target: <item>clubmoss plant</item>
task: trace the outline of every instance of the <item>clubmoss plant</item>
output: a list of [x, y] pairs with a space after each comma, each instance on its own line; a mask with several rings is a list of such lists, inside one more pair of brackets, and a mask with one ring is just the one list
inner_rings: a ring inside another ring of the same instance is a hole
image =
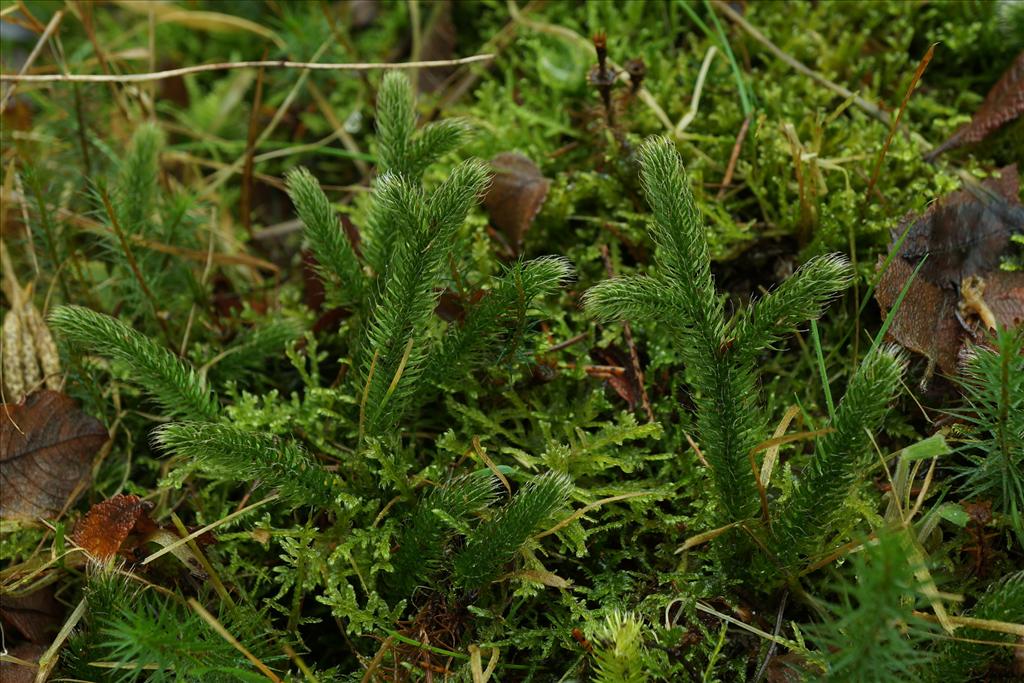
[[[758, 397], [758, 361], [760, 354], [806, 321], [819, 318], [828, 302], [850, 283], [850, 268], [841, 256], [829, 255], [813, 258], [784, 283], [728, 320], [722, 300], [715, 289], [705, 231], [678, 154], [670, 141], [656, 138], [646, 142], [640, 152], [642, 183], [654, 213], [649, 227], [657, 249], [653, 274], [608, 280], [587, 291], [585, 305], [600, 320], [641, 320], [667, 325], [690, 374], [696, 411], [698, 441], [711, 469], [718, 519], [722, 525], [760, 519], [760, 479], [752, 469], [752, 459], [767, 436], [768, 417]], [[776, 527], [786, 555], [811, 552], [835, 530], [834, 519], [872, 456], [868, 434], [878, 427], [897, 389], [903, 366], [893, 351], [883, 347], [872, 350], [853, 377], [830, 425], [831, 433], [823, 439], [793, 494], [784, 502]]]
[[643, 623], [635, 614], [614, 611], [606, 617], [599, 636], [600, 643], [595, 650], [595, 683], [643, 683], [649, 679], [644, 660]]
[[[328, 198], [308, 170], [290, 171], [286, 183], [333, 302], [345, 305], [353, 314], [343, 330], [327, 333], [332, 342], [351, 353], [351, 377], [333, 387], [321, 386], [318, 364], [324, 359], [312, 335], [304, 337], [304, 354], [291, 342], [286, 353], [304, 383], [303, 392], [282, 400], [276, 390], [262, 396], [237, 391], [237, 377], [225, 381], [224, 391], [212, 392], [204, 369], [198, 370], [157, 341], [114, 318], [72, 304], [56, 308], [49, 320], [71, 350], [113, 359], [115, 374], [137, 384], [170, 421], [153, 430], [152, 444], [162, 453], [175, 454], [182, 464], [166, 482], [182, 486], [195, 471], [216, 487], [275, 491], [275, 506], [297, 516], [305, 512], [321, 531], [306, 534], [307, 543], [281, 541], [293, 570], [280, 580], [282, 593], [293, 592], [295, 601], [317, 587], [317, 604], [330, 609], [353, 634], [393, 623], [414, 598], [458, 605], [490, 591], [491, 583], [508, 580], [525, 561], [536, 565], [534, 535], [555, 524], [576, 488], [567, 472], [525, 473], [504, 468], [501, 483], [487, 467], [440, 484], [408, 473], [417, 463], [417, 449], [403, 446], [403, 430], [439, 391], [465, 380], [484, 366], [511, 368], [533, 356], [529, 339], [535, 301], [563, 286], [573, 271], [566, 260], [552, 256], [507, 264], [465, 303], [462, 318], [442, 326], [434, 312], [457, 254], [460, 230], [489, 177], [485, 165], [472, 159], [459, 164], [436, 188], [423, 185], [424, 170], [457, 143], [467, 130], [461, 122], [430, 124], [417, 133], [410, 85], [404, 76], [389, 73], [382, 84], [379, 115], [381, 174], [376, 180], [361, 251], [349, 241]], [[111, 615], [98, 604], [91, 621], [114, 642], [112, 656], [141, 666], [176, 667], [174, 647], [148, 657], [127, 645], [131, 633], [140, 633], [140, 643], [167, 633], [168, 619], [148, 620], [149, 602]], [[273, 352], [297, 333], [295, 325], [286, 320], [256, 328], [236, 338], [224, 366], [244, 372], [255, 356]], [[181, 644], [193, 678], [206, 669], [205, 633]], [[89, 657], [103, 656], [91, 640]], [[328, 463], [324, 450], [336, 456]]]
[[417, 133], [413, 93], [406, 77], [396, 71], [384, 77], [378, 100], [378, 143], [382, 164], [363, 238], [365, 263], [361, 263], [313, 176], [301, 168], [288, 174], [289, 189], [321, 269], [339, 289], [338, 301], [356, 301], [366, 316], [357, 355], [354, 389], [360, 396], [359, 434], [374, 437], [392, 433], [404, 414], [430, 384], [452, 380], [487, 361], [507, 360], [523, 333], [533, 301], [558, 289], [573, 273], [567, 260], [551, 257], [516, 263], [494, 282], [489, 291], [466, 311], [464, 323], [450, 325], [438, 343], [430, 322], [456, 256], [457, 235], [474, 203], [488, 182], [488, 170], [479, 160], [461, 162], [439, 186], [428, 190], [421, 182], [424, 170], [458, 145], [469, 129], [458, 120], [430, 123]]
[[831, 680], [870, 681], [913, 680], [917, 671], [930, 663], [935, 655], [926, 647], [938, 628], [913, 612], [925, 604], [925, 592], [916, 568], [908, 559], [906, 534], [892, 530], [883, 530], [877, 539], [866, 544], [865, 551], [852, 556], [855, 580], [844, 579], [836, 587], [840, 602], [828, 605], [829, 620], [810, 629], [810, 636], [825, 659], [825, 676]]

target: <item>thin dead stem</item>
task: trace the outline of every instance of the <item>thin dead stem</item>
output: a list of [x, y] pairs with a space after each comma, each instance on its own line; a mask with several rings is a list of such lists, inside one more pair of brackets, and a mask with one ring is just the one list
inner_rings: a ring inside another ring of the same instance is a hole
[[333, 63], [299, 62], [284, 60], [260, 60], [217, 63], [191, 66], [149, 73], [116, 75], [86, 74], [0, 74], [0, 81], [11, 82], [32, 82], [36, 83], [53, 82], [116, 83], [148, 82], [204, 72], [251, 68], [272, 68], [303, 69], [327, 71], [363, 71], [383, 69], [411, 69], [448, 67], [487, 61], [493, 59], [493, 54], [479, 54], [457, 59], [394, 63]]

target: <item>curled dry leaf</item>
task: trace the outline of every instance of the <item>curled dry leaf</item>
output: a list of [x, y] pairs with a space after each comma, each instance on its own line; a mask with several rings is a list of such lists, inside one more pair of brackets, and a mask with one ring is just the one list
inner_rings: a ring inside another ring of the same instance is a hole
[[950, 149], [981, 141], [994, 131], [1011, 121], [1020, 117], [1024, 110], [1024, 52], [1021, 52], [995, 85], [989, 92], [982, 104], [969, 123], [957, 130], [952, 136], [929, 153], [926, 158], [930, 160]]
[[39, 517], [53, 517], [61, 511], [72, 496], [80, 492], [88, 481], [92, 459], [108, 439], [108, 432], [101, 422], [81, 411], [70, 397], [57, 391], [43, 390], [30, 394], [22, 404], [0, 404], [0, 518], [20, 520], [34, 520]]
[[0, 661], [0, 680], [4, 683], [35, 683], [38, 669], [38, 661], [46, 650], [42, 645], [22, 642], [8, 648], [7, 655], [20, 661], [28, 663], [32, 666], [27, 666], [11, 661]]
[[506, 235], [511, 246], [518, 252], [521, 248], [524, 236], [543, 204], [550, 186], [550, 181], [542, 175], [536, 164], [524, 155], [512, 152], [498, 154], [491, 161], [495, 174], [483, 200], [492, 224]]
[[925, 356], [945, 373], [951, 375], [956, 373], [959, 354], [966, 341], [982, 339], [982, 328], [1019, 326], [1024, 320], [1024, 273], [1000, 270], [1000, 262], [1006, 254], [1012, 233], [1024, 231], [1024, 209], [1018, 199], [1019, 178], [1015, 164], [1000, 170], [1000, 177], [987, 180], [978, 188], [954, 192], [934, 204], [920, 217], [910, 216], [893, 234], [894, 244], [909, 222], [913, 221], [900, 251], [880, 278], [875, 294], [884, 314], [888, 314], [916, 267], [927, 257], [894, 317], [889, 332], [890, 337], [909, 349]]
[[148, 512], [153, 508], [153, 504], [134, 495], [119, 494], [110, 499], [93, 505], [84, 517], [77, 523], [71, 536], [72, 540], [85, 550], [95, 559], [102, 562], [108, 560], [122, 550], [129, 551], [138, 545], [138, 540], [131, 544], [127, 544], [129, 536], [150, 534], [159, 527], [150, 519]]
[[[97, 561], [105, 562], [119, 554], [131, 560], [142, 560], [140, 549], [144, 544], [153, 543], [163, 546], [174, 546], [170, 553], [176, 557], [194, 574], [201, 577], [205, 576], [202, 564], [188, 546], [179, 544], [181, 537], [174, 529], [159, 526], [149, 515], [154, 505], [133, 494], [119, 494], [107, 500], [95, 504], [75, 526], [71, 539]], [[207, 532], [194, 539], [201, 545], [213, 543], [212, 535]]]

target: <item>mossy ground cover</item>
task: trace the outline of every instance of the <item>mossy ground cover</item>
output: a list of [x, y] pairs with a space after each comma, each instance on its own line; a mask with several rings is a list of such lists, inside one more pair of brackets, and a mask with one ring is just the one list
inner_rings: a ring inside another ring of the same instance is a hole
[[[884, 342], [891, 321], [870, 296], [893, 237], [942, 197], [1024, 158], [1020, 119], [978, 144], [924, 159], [968, 120], [1024, 46], [1020, 3], [361, 2], [357, 2], [3, 3], [3, 74], [102, 74], [98, 82], [3, 82], [4, 392], [10, 407], [26, 393], [62, 390], [85, 415], [32, 413], [31, 401], [6, 413], [1, 538], [5, 680], [412, 680], [416, 681], [961, 680], [1018, 676], [1024, 617], [1024, 371], [1019, 330], [980, 335], [954, 378]], [[14, 415], [46, 436], [62, 429], [110, 432], [105, 446], [75, 455], [79, 474], [52, 511], [32, 490], [68, 484], [66, 451], [19, 451]], [[367, 69], [224, 68], [143, 81], [126, 76], [198, 65], [263, 60], [368, 64]], [[486, 60], [388, 72], [384, 64], [478, 56]], [[498, 178], [513, 151], [538, 167]], [[1022, 257], [1010, 247], [1000, 260], [1010, 270]]]

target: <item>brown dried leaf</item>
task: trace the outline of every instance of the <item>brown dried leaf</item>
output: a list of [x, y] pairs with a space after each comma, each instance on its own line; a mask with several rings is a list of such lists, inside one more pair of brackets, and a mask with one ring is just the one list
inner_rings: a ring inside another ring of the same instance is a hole
[[950, 149], [981, 141], [991, 133], [1024, 113], [1024, 52], [1021, 52], [989, 92], [982, 104], [969, 123], [959, 129], [948, 139], [926, 155], [929, 160]]
[[0, 621], [17, 631], [24, 639], [37, 644], [48, 644], [59, 629], [64, 617], [64, 610], [54, 597], [54, 587], [50, 585], [25, 596], [14, 596], [7, 593], [0, 594]]
[[374, 23], [380, 12], [381, 4], [378, 0], [353, 0], [343, 5], [343, 11], [347, 11], [347, 16], [345, 18], [352, 30], [357, 31], [366, 28]]
[[803, 656], [798, 653], [794, 652], [774, 657], [770, 660], [766, 673], [766, 680], [770, 683], [798, 683], [806, 678], [806, 674], [814, 670]]
[[512, 152], [499, 154], [491, 160], [495, 173], [484, 199], [484, 205], [488, 212], [492, 224], [506, 235], [510, 243], [517, 251], [521, 249], [523, 238], [543, 204], [549, 189], [550, 181], [542, 175], [536, 164], [524, 155]]
[[[75, 526], [70, 538], [94, 559], [102, 563], [119, 554], [134, 562], [142, 561], [144, 554], [142, 550], [143, 546], [151, 543], [163, 546], [174, 546], [168, 551], [184, 564], [192, 574], [200, 578], [207, 576], [199, 559], [188, 545], [181, 545], [181, 537], [175, 528], [159, 526], [149, 515], [153, 505], [137, 496], [129, 494], [119, 494], [110, 499], [93, 505], [87, 513]], [[198, 546], [205, 546], [216, 542], [211, 532], [207, 531], [192, 539]], [[189, 534], [197, 530], [186, 527]]]
[[[5, 683], [35, 683], [38, 666], [28, 667], [9, 661], [0, 661], [0, 682]], [[40, 658], [45, 653], [46, 649], [40, 645], [29, 643], [18, 643], [9, 648], [8, 654], [17, 659], [37, 665]]]
[[1024, 324], [1024, 273], [999, 271], [987, 280], [983, 296], [985, 302], [998, 323], [1005, 327], [1018, 327]]
[[[959, 355], [964, 343], [980, 330], [980, 321], [990, 318], [1001, 326], [1015, 327], [1024, 319], [1024, 273], [1001, 271], [999, 264], [1008, 247], [1012, 233], [1024, 230], [1024, 210], [1018, 199], [1019, 178], [1016, 165], [1001, 169], [1001, 178], [985, 180], [980, 189], [955, 191], [934, 204], [919, 219], [912, 216], [893, 232], [894, 240], [902, 233], [909, 220], [915, 220], [900, 251], [880, 278], [875, 294], [884, 314], [888, 313], [920, 260], [928, 256], [908, 292], [889, 329], [889, 336], [905, 347], [930, 359], [946, 374], [955, 374]], [[962, 299], [964, 283], [969, 283], [973, 301]]]
[[149, 517], [148, 513], [153, 508], [152, 504], [134, 495], [119, 494], [110, 499], [93, 505], [87, 513], [76, 525], [70, 538], [98, 561], [105, 562], [123, 549], [128, 550], [136, 547], [138, 543], [126, 545], [127, 538], [134, 534], [148, 534], [159, 528]]
[[0, 404], [0, 517], [8, 519], [33, 520], [39, 517], [52, 517], [62, 510], [71, 496], [82, 490], [89, 477], [92, 458], [108, 439], [108, 432], [101, 422], [80, 410], [71, 398], [57, 391], [44, 390], [30, 394], [22, 404]]

